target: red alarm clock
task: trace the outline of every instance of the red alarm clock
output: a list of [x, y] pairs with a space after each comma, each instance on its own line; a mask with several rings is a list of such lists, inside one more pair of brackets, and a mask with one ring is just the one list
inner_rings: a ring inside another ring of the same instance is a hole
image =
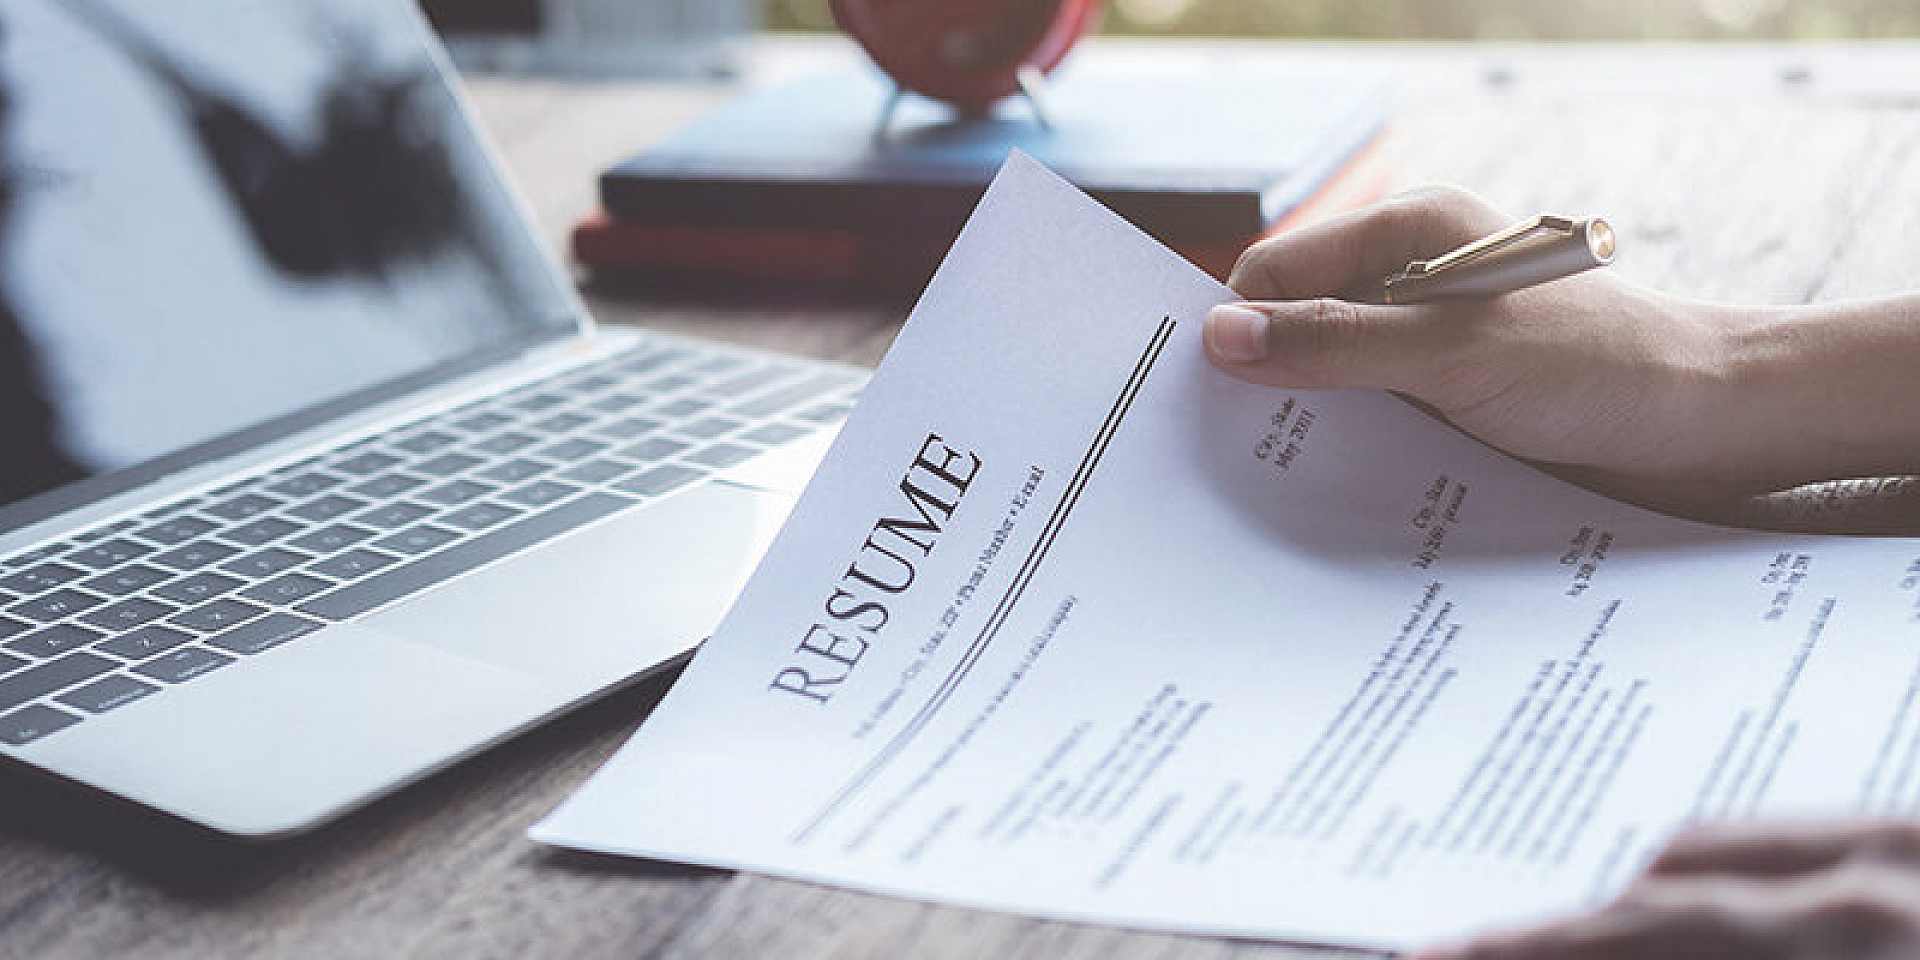
[[864, 47], [875, 63], [903, 89], [951, 104], [966, 114], [982, 113], [998, 100], [1027, 88], [1029, 78], [1053, 71], [1079, 38], [1095, 26], [1100, 0], [830, 0], [835, 21]]

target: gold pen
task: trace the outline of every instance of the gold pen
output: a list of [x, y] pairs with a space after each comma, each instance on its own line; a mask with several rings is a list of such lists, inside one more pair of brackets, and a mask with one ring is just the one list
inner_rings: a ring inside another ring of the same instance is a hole
[[1357, 299], [1386, 304], [1407, 304], [1446, 299], [1490, 297], [1554, 280], [1610, 263], [1616, 250], [1616, 234], [1605, 220], [1598, 218], [1575, 220], [1543, 214], [1432, 259], [1410, 262], [1405, 268], [1376, 282]]

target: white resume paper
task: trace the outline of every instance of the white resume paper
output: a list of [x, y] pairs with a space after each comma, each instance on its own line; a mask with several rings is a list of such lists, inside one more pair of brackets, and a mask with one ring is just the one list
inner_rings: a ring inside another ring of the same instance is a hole
[[1206, 363], [1200, 321], [1232, 293], [1026, 158], [1016, 155], [992, 186], [739, 602], [636, 736], [533, 836], [568, 847], [729, 867], [1023, 913], [1188, 931], [1400, 949], [1572, 910], [1618, 890], [1677, 826], [1691, 821], [1909, 813], [1920, 794], [1920, 542], [1759, 534], [1673, 520], [1588, 493], [1497, 454], [1379, 391], [1286, 392], [1232, 381]]

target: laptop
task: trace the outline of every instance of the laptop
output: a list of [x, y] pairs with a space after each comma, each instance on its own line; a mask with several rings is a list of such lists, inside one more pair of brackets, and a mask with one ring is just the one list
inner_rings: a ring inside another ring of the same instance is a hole
[[304, 830], [680, 658], [716, 623], [787, 512], [866, 376], [854, 369], [635, 331], [596, 328], [534, 231], [459, 95], [437, 42], [407, 0], [10, 0], [0, 8], [0, 756], [220, 831], [262, 837]]

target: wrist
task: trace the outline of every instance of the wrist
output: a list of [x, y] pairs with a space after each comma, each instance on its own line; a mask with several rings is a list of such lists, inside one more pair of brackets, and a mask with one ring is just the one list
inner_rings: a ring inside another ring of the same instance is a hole
[[1920, 346], [1920, 297], [1889, 300], [1776, 308], [1714, 308], [1722, 413], [1739, 467], [1781, 485], [1844, 477], [1903, 474], [1920, 471]]

